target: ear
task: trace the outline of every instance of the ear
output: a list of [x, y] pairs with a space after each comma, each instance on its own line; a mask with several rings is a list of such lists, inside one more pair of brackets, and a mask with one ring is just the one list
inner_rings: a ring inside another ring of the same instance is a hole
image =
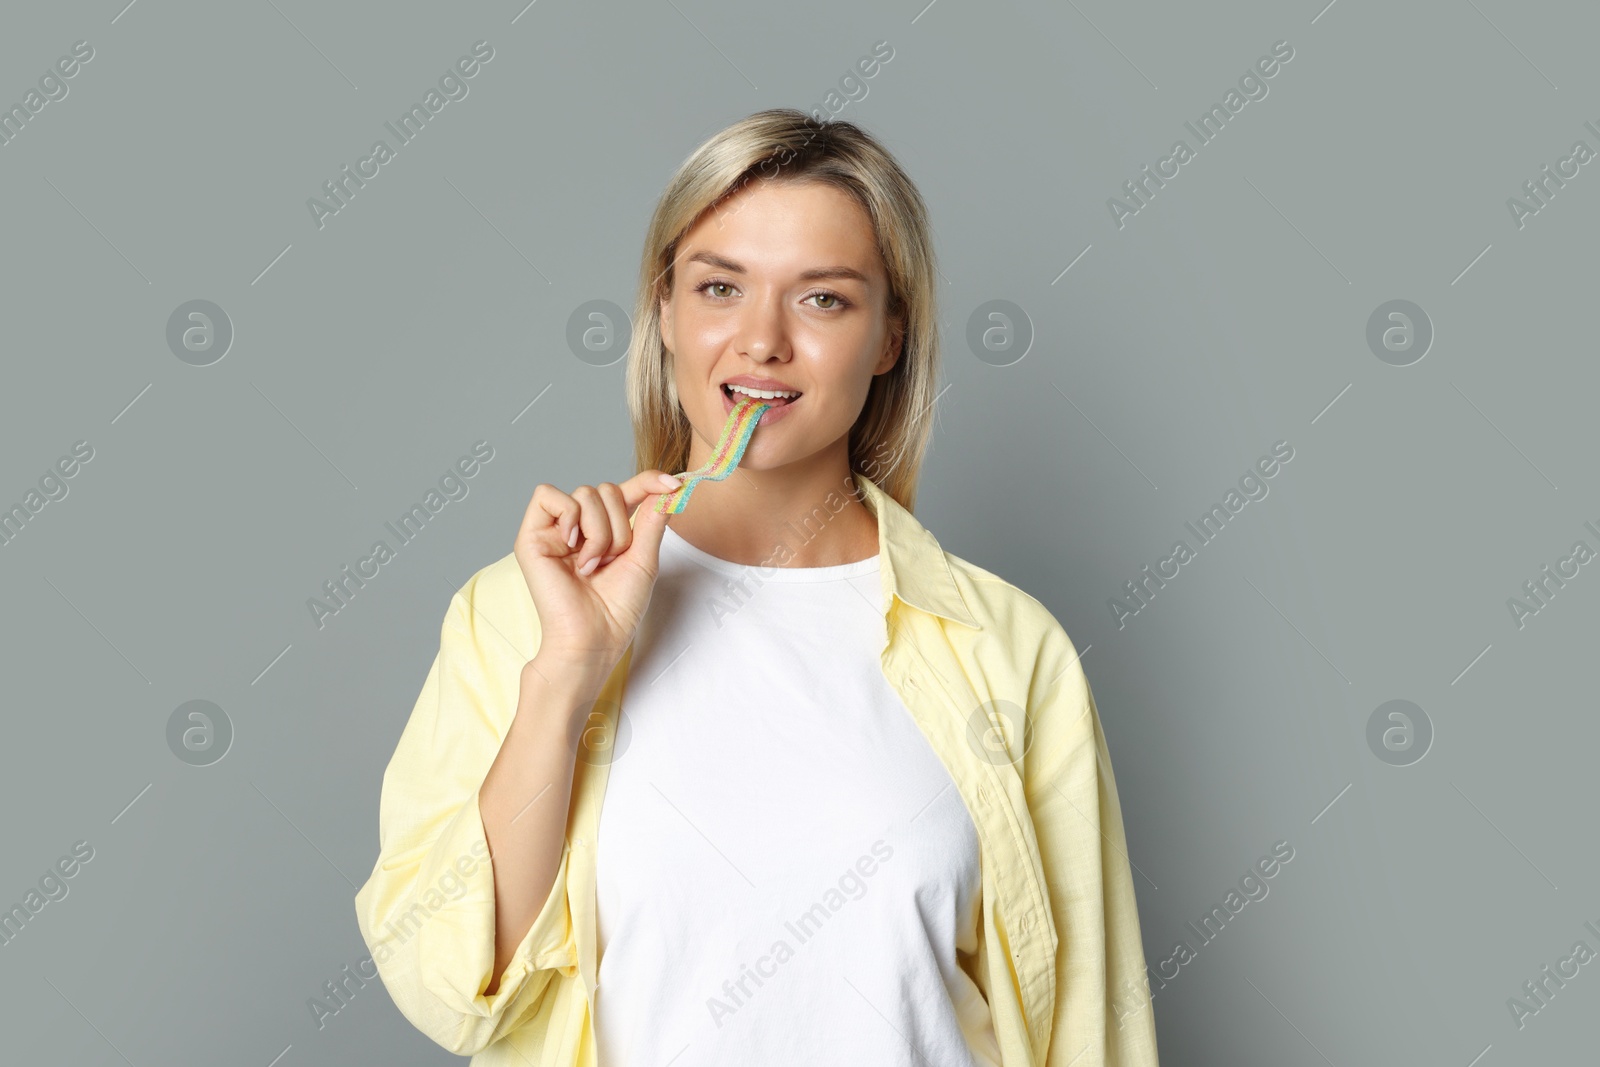
[[668, 295], [663, 295], [659, 300], [660, 332], [663, 338], [670, 336], [672, 329], [672, 304]]
[[875, 369], [874, 374], [885, 373], [894, 367], [902, 354], [905, 332], [903, 323], [897, 320], [891, 320], [889, 324], [889, 331], [882, 354]]

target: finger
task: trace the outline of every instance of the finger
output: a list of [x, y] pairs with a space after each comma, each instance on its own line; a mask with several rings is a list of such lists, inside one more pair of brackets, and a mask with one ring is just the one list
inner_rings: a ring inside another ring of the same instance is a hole
[[602, 559], [602, 566], [626, 552], [631, 541], [632, 532], [629, 523], [629, 513], [624, 500], [622, 490], [617, 484], [607, 482], [598, 484], [597, 488], [610, 522], [612, 539], [610, 548]]
[[542, 483], [535, 488], [518, 533], [519, 540], [537, 547], [543, 555], [559, 557], [569, 553], [568, 532], [577, 530], [580, 506], [572, 496], [547, 483]]
[[682, 479], [658, 469], [651, 469], [641, 472], [620, 484], [626, 509], [630, 512], [648, 495], [671, 491], [682, 484]]
[[642, 561], [648, 561], [653, 568], [659, 568], [660, 547], [670, 516], [655, 509], [663, 494], [650, 494], [633, 513], [631, 520], [631, 531], [632, 537], [629, 551]]
[[572, 494], [581, 506], [579, 525], [582, 531], [578, 554], [575, 560], [579, 575], [589, 575], [599, 564], [599, 560], [609, 551], [611, 544], [611, 521], [604, 503], [598, 491], [594, 486], [584, 485], [576, 488]]

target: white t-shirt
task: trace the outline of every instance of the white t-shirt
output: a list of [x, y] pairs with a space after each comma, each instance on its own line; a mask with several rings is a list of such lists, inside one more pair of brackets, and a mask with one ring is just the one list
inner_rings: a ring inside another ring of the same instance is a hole
[[1000, 1059], [986, 1002], [955, 956], [976, 951], [981, 885], [977, 834], [953, 781], [879, 666], [884, 630], [878, 557], [837, 566], [763, 569], [725, 561], [695, 548], [669, 527], [664, 531], [658, 580], [636, 639], [597, 835], [597, 933], [600, 956], [594, 1014], [601, 1067], [868, 1064], [878, 1067], [998, 1067]]

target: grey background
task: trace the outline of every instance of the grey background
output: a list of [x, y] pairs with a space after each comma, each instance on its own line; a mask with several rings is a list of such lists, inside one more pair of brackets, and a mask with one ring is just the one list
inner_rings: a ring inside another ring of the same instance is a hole
[[[1593, 5], [1494, 1], [1312, 4], [718, 3], [375, 5], [139, 3], [11, 6], [0, 39], [0, 103], [13, 104], [80, 38], [96, 55], [0, 154], [4, 217], [0, 504], [17, 504], [56, 460], [87, 439], [95, 456], [0, 554], [4, 687], [2, 903], [14, 904], [79, 839], [95, 854], [0, 956], [6, 1062], [96, 1064], [442, 1063], [450, 1058], [407, 1024], [375, 981], [319, 1028], [306, 1001], [365, 955], [351, 901], [376, 857], [379, 779], [429, 666], [451, 589], [506, 551], [534, 484], [613, 481], [632, 473], [621, 367], [586, 364], [565, 343], [568, 315], [591, 299], [630, 307], [639, 247], [652, 203], [677, 163], [703, 138], [761, 106], [814, 107], [879, 39], [895, 56], [839, 114], [883, 136], [930, 201], [941, 255], [946, 385], [917, 513], [945, 546], [1039, 596], [1079, 644], [1114, 757], [1152, 968], [1185, 938], [1197, 952], [1153, 1001], [1164, 1064], [1539, 1065], [1594, 1056], [1600, 964], [1591, 963], [1520, 1029], [1506, 1002], [1600, 923], [1592, 780], [1597, 747], [1593, 675], [1600, 565], [1588, 565], [1519, 629], [1506, 601], [1600, 523], [1594, 440], [1594, 242], [1600, 163], [1591, 163], [1520, 229], [1505, 203], [1600, 122]], [[481, 38], [495, 54], [454, 101], [319, 230], [305, 204]], [[305, 604], [481, 439], [495, 457], [339, 614], [318, 629]], [[1122, 629], [1107, 604], [1281, 439], [1295, 458]], [[1121, 229], [1107, 206], [1282, 39], [1295, 57]], [[169, 315], [196, 298], [219, 304], [235, 330], [227, 356], [205, 368], [180, 361], [165, 341]], [[1368, 348], [1368, 316], [1395, 298], [1416, 302], [1436, 331], [1425, 359], [1396, 368]], [[224, 760], [191, 767], [167, 747], [173, 709], [198, 698], [220, 705], [236, 733]], [[1435, 730], [1425, 759], [1393, 767], [1367, 745], [1367, 719], [1389, 699], [1415, 701]], [[1035, 335], [1024, 359], [995, 367], [966, 346], [968, 316], [995, 298], [1024, 309]], [[1188, 931], [1280, 839], [1296, 856], [1210, 945]]]

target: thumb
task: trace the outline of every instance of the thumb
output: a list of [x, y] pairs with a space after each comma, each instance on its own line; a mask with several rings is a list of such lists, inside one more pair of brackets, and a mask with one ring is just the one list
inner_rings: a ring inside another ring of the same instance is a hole
[[648, 561], [653, 570], [658, 567], [660, 548], [668, 522], [669, 515], [659, 512], [655, 509], [666, 494], [650, 494], [641, 502], [629, 519], [633, 534], [633, 541], [628, 550], [629, 554], [639, 553], [639, 558]]

